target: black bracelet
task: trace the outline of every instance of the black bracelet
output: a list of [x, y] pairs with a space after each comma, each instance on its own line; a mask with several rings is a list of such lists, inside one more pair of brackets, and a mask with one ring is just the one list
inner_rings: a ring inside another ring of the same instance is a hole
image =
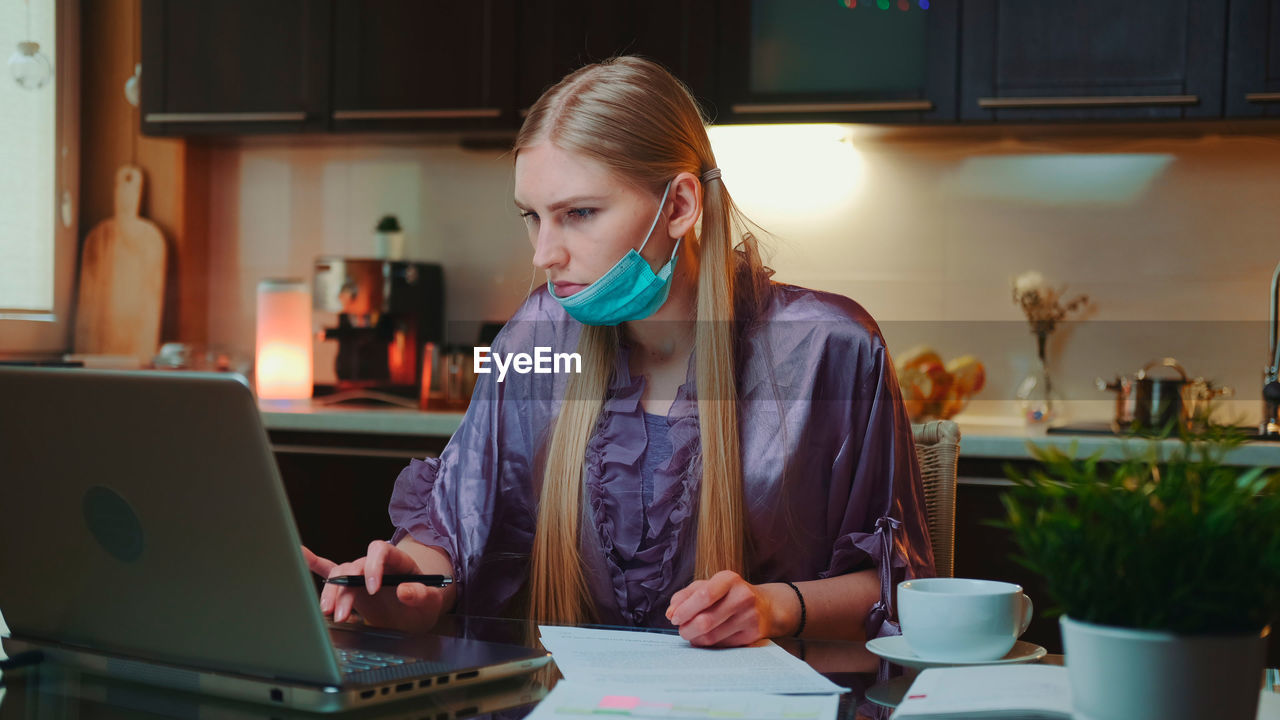
[[790, 587], [795, 593], [799, 601], [800, 607], [800, 620], [799, 625], [792, 637], [799, 637], [805, 628], [806, 620], [806, 608], [804, 599], [802, 594], [798, 587], [792, 582], [784, 580], [782, 582]]

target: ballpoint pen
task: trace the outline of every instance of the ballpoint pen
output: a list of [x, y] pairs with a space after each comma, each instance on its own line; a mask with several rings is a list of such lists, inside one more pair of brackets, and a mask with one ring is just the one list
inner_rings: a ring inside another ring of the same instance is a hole
[[[443, 575], [415, 574], [385, 574], [381, 580], [381, 586], [387, 587], [407, 583], [418, 583], [432, 587], [445, 587], [453, 583], [453, 578]], [[329, 584], [352, 587], [364, 587], [367, 579], [362, 575], [345, 575], [328, 578], [324, 581]]]

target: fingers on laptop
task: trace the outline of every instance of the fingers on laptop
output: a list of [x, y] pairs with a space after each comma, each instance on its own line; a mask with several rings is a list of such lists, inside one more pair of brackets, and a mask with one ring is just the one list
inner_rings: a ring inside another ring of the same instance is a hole
[[353, 609], [358, 610], [368, 619], [374, 618], [385, 622], [402, 615], [403, 608], [416, 608], [433, 615], [432, 606], [442, 604], [442, 590], [415, 583], [402, 584], [392, 588], [384, 588], [380, 583], [385, 572], [398, 573], [417, 572], [419, 568], [411, 555], [380, 539], [370, 544], [367, 555], [350, 563], [336, 564], [315, 556], [307, 551], [308, 563], [314, 572], [319, 573], [320, 563], [327, 563], [328, 570], [324, 576], [361, 575], [367, 580], [364, 587], [349, 587], [326, 584], [321, 592], [320, 606], [323, 613], [332, 617], [335, 622], [346, 622], [350, 617]]
[[[326, 579], [337, 574], [338, 565], [332, 561], [316, 555], [305, 546], [301, 546], [304, 557], [311, 572], [320, 577]], [[320, 599], [320, 605], [323, 613], [327, 614], [332, 611], [335, 586], [325, 584], [322, 588]]]
[[[332, 612], [333, 618], [336, 622], [343, 622], [349, 618], [357, 593], [364, 593], [365, 589], [351, 588], [326, 584], [325, 592], [330, 593], [330, 601], [327, 606], [322, 596], [322, 611], [326, 613]], [[356, 561], [335, 566], [331, 572], [330, 577], [342, 575], [363, 575], [366, 558], [361, 558]]]
[[328, 615], [332, 615], [339, 588], [333, 585], [325, 584], [322, 589], [319, 602], [323, 614]]

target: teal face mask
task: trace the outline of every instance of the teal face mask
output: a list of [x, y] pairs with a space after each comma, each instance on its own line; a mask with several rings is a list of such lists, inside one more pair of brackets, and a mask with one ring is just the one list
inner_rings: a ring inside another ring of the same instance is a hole
[[[557, 297], [552, 284], [548, 280], [548, 291], [572, 317], [585, 325], [614, 326], [624, 322], [641, 320], [653, 314], [668, 298], [680, 244], [679, 239], [667, 263], [656, 274], [636, 249], [632, 249], [602, 276], [582, 290], [566, 298]], [[661, 215], [670, 187], [669, 182], [660, 201], [659, 208], [639, 251], [644, 249]]]

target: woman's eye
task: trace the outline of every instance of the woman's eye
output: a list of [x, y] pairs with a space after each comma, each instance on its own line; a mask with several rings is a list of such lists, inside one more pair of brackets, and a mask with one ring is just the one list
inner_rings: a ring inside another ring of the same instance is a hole
[[566, 214], [570, 219], [577, 220], [590, 218], [595, 212], [595, 210], [591, 208], [577, 208], [569, 210]]
[[521, 212], [521, 217], [528, 223], [533, 223], [538, 221], [538, 215], [534, 212], [531, 211]]

